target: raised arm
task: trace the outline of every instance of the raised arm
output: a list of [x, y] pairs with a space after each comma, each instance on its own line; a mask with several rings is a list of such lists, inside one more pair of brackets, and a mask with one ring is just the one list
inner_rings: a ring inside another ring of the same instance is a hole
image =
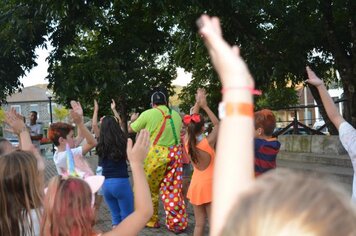
[[21, 143], [21, 149], [25, 151], [31, 151], [33, 145], [31, 139], [30, 134], [28, 129], [23, 121], [22, 117], [12, 108], [10, 110], [6, 112], [5, 122], [9, 125], [15, 134], [17, 134]]
[[87, 128], [84, 124], [83, 117], [83, 111], [81, 106], [80, 103], [75, 101], [71, 101], [71, 104], [72, 108], [70, 112], [70, 114], [74, 122], [77, 126], [78, 128], [78, 132], [80, 132], [82, 137], [86, 138], [86, 142], [82, 148], [82, 154], [83, 156], [87, 153], [93, 148], [97, 145], [97, 143], [95, 139]]
[[200, 107], [205, 111], [213, 125], [213, 129], [210, 133], [207, 138], [210, 145], [210, 146], [214, 147], [216, 143], [219, 129], [218, 130], [219, 120], [213, 112], [212, 112], [207, 103], [206, 97], [206, 93], [205, 89], [201, 89], [200, 87], [197, 92], [197, 102], [199, 106]]
[[121, 127], [122, 127], [122, 121], [120, 115], [117, 111], [116, 108], [116, 104], [114, 99], [112, 99], [111, 105], [111, 109], [114, 115], [118, 121]]
[[254, 179], [253, 166], [253, 101], [251, 93], [254, 83], [252, 78], [245, 63], [239, 54], [239, 50], [236, 46], [231, 48], [222, 37], [219, 19], [215, 17], [210, 17], [204, 14], [198, 21], [199, 32], [203, 39], [211, 57], [212, 62], [219, 76], [223, 86], [223, 101], [222, 106], [225, 110], [225, 117], [221, 117], [217, 147], [217, 154], [214, 172], [212, 218], [212, 227], [210, 235], [214, 236], [219, 235], [228, 217], [229, 213], [243, 191], [250, 186]]
[[190, 108], [190, 112], [191, 116], [192, 114], [196, 114], [199, 113], [200, 107], [198, 103], [196, 102], [193, 107]]
[[327, 114], [332, 123], [334, 124], [337, 129], [339, 129], [341, 123], [345, 122], [344, 118], [341, 116], [336, 107], [333, 100], [332, 99], [327, 90], [323, 81], [318, 77], [316, 75], [309, 67], [306, 67], [307, 75], [308, 73], [308, 78], [307, 82], [317, 88], [323, 104]]
[[130, 118], [130, 120], [128, 126], [128, 133], [135, 133], [135, 132], [131, 127], [131, 123], [132, 123], [138, 119], [139, 115], [139, 113], [133, 113]]
[[132, 171], [134, 185], [134, 194], [135, 208], [134, 212], [122, 221], [116, 228], [109, 232], [104, 234], [104, 236], [112, 236], [116, 235], [125, 236], [133, 236], [138, 234], [146, 224], [152, 215], [153, 213], [153, 207], [152, 202], [151, 195], [144, 171], [143, 166], [143, 162], [145, 158], [148, 153], [150, 145], [149, 136], [149, 131], [145, 130], [141, 130], [137, 137], [134, 147], [130, 138], [128, 141], [127, 150], [127, 154], [130, 164]]
[[100, 135], [100, 130], [98, 126], [98, 116], [99, 106], [97, 102], [98, 101], [94, 99], [94, 108], [92, 120], [92, 131], [93, 131], [96, 138], [98, 138]]
[[45, 165], [42, 157], [38, 151], [34, 146], [32, 143], [29, 131], [25, 124], [21, 115], [17, 114], [15, 110], [11, 109], [10, 111], [6, 112], [5, 122], [7, 123], [18, 136], [21, 144], [21, 149], [25, 151], [29, 151], [33, 153], [37, 160], [37, 165], [39, 170], [43, 170], [45, 169]]

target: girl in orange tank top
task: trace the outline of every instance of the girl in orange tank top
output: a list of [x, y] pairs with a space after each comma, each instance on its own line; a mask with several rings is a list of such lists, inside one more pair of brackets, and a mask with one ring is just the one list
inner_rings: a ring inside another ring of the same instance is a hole
[[[201, 236], [204, 234], [205, 220], [207, 216], [210, 221], [210, 213], [212, 197], [212, 180], [215, 155], [214, 147], [217, 139], [219, 120], [210, 109], [207, 104], [205, 90], [201, 89], [198, 89], [196, 97], [196, 104], [194, 105], [193, 114], [184, 116], [183, 120], [187, 127], [187, 141], [185, 147], [190, 155], [194, 170], [190, 185], [188, 190], [187, 197], [193, 206], [195, 218], [194, 236]], [[204, 135], [205, 130], [203, 117], [198, 112], [201, 107], [206, 112], [214, 127], [211, 133], [206, 138]]]

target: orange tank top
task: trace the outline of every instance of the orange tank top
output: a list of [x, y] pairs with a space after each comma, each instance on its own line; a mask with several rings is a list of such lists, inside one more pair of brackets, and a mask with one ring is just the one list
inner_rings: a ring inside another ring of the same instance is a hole
[[203, 170], [200, 170], [196, 168], [195, 167], [193, 162], [194, 171], [194, 174], [196, 178], [201, 179], [212, 178], [213, 174], [213, 169], [215, 156], [215, 152], [213, 148], [210, 146], [208, 141], [207, 138], [203, 138], [197, 145], [196, 147], [201, 150], [207, 152], [210, 156], [210, 162], [207, 168]]

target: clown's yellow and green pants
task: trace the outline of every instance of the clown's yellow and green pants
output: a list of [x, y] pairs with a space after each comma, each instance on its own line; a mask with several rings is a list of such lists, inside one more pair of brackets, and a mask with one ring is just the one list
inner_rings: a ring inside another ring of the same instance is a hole
[[163, 204], [166, 215], [166, 225], [169, 230], [176, 232], [183, 231], [187, 226], [187, 219], [186, 208], [182, 192], [182, 174], [183, 170], [182, 157], [182, 149], [181, 145], [176, 145], [169, 147], [155, 145], [151, 147], [144, 164], [144, 168], [151, 192], [154, 210], [153, 216], [147, 224], [148, 227], [153, 227], [158, 224], [158, 206], [159, 204], [158, 199], [160, 194]]

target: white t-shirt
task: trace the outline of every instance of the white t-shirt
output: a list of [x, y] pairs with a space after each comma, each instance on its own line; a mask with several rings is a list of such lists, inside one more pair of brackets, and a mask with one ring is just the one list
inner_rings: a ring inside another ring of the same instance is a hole
[[[30, 130], [30, 136], [36, 136], [42, 134], [43, 134], [42, 127], [43, 126], [39, 124], [35, 124], [33, 125], [28, 125], [28, 126]], [[32, 142], [36, 147], [37, 148], [39, 149], [40, 145], [40, 140], [33, 140]]]
[[[31, 209], [29, 213], [28, 218], [32, 220], [32, 227], [33, 231], [31, 232], [26, 232], [25, 235], [28, 236], [40, 236], [40, 220], [37, 215], [35, 209]], [[22, 235], [22, 232], [19, 234]]]
[[36, 212], [36, 210], [32, 209], [30, 213], [30, 216], [32, 220], [32, 224], [34, 231], [35, 236], [39, 236], [40, 234], [40, 220], [37, 215]]
[[353, 182], [352, 195], [352, 200], [355, 204], [356, 202], [356, 152], [356, 129], [352, 127], [349, 123], [345, 122], [342, 122], [339, 128], [339, 138], [346, 151], [347, 151], [352, 163], [354, 172]]
[[[64, 151], [60, 152], [56, 151], [53, 157], [54, 163], [55, 163], [58, 174], [61, 175], [65, 174], [65, 171], [67, 171], [67, 156], [66, 151]], [[82, 156], [82, 148], [80, 145], [79, 147], [71, 149], [71, 151], [73, 155], [73, 157], [78, 155]]]

